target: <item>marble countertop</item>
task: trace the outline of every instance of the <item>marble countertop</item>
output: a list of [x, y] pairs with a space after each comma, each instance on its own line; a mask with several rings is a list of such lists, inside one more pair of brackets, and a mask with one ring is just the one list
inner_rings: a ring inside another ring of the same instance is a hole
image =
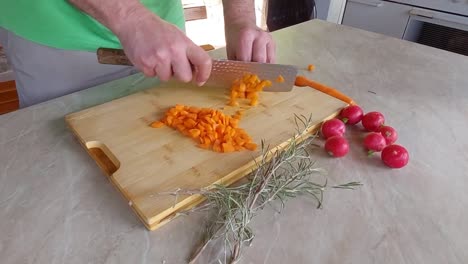
[[[301, 65], [316, 64], [314, 73], [303, 72], [314, 79], [339, 89], [353, 98], [367, 111], [379, 110], [386, 116], [388, 124], [396, 128], [400, 134], [398, 142], [410, 150], [411, 160], [407, 167], [396, 171], [384, 167], [377, 156], [368, 159], [360, 147], [361, 133], [358, 128], [350, 130], [347, 136], [351, 142], [351, 152], [343, 159], [332, 159], [319, 150], [313, 154], [319, 166], [327, 170], [330, 183], [361, 181], [364, 185], [356, 190], [330, 190], [326, 192], [322, 209], [316, 209], [314, 201], [304, 198], [289, 201], [282, 214], [266, 208], [252, 223], [256, 234], [254, 243], [246, 250], [241, 263], [468, 263], [468, 191], [468, 59], [460, 55], [360, 30], [316, 20], [273, 33], [278, 45], [278, 62]], [[198, 214], [178, 218], [154, 232], [147, 231], [124, 201], [66, 127], [64, 120], [66, 114], [156, 85], [158, 81], [149, 79], [135, 86], [130, 85], [140, 76], [135, 75], [8, 114], [0, 116], [0, 255], [2, 264], [53, 263], [81, 264], [86, 263], [184, 263], [201, 239], [204, 215]], [[222, 256], [221, 247], [211, 246], [198, 263], [217, 263]], [[224, 49], [212, 52], [214, 57], [224, 57]]]

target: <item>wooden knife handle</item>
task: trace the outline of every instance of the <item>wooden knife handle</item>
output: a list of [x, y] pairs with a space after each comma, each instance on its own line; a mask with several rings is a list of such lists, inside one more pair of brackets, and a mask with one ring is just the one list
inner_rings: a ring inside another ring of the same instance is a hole
[[120, 65], [124, 65], [133, 66], [132, 62], [129, 60], [124, 51], [124, 50], [120, 49], [106, 48], [98, 48], [97, 52], [98, 62], [102, 64]]
[[[98, 62], [102, 64], [120, 65], [124, 65], [133, 66], [132, 62], [129, 60], [124, 51], [124, 50], [120, 49], [108, 48], [98, 48], [97, 52]], [[214, 47], [208, 44], [206, 45], [201, 45], [200, 47], [202, 48], [206, 51], [212, 50], [215, 48]]]

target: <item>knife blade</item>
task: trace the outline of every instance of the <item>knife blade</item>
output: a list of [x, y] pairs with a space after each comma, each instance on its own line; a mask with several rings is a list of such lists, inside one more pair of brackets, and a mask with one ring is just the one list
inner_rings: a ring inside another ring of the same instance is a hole
[[[205, 84], [205, 86], [221, 87], [230, 87], [235, 80], [243, 77], [245, 73], [256, 74], [260, 79], [269, 80], [273, 83], [271, 86], [264, 89], [267, 92], [288, 92], [292, 90], [299, 69], [296, 66], [292, 65], [265, 63], [239, 61], [220, 59], [221, 60], [213, 59], [212, 68], [209, 78]], [[97, 51], [98, 62], [102, 64], [121, 65], [134, 66], [128, 58], [122, 49], [100, 48]], [[279, 76], [283, 77], [284, 81], [280, 82], [276, 81]]]

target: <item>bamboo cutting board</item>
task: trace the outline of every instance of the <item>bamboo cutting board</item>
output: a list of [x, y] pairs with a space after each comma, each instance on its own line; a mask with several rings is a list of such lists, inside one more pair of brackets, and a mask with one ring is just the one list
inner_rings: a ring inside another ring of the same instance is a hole
[[[232, 114], [241, 108], [226, 106], [228, 92], [225, 88], [200, 87], [172, 82], [168, 82], [138, 93], [68, 115], [65, 120], [72, 131], [115, 186], [119, 190], [148, 229], [153, 230], [167, 222], [180, 210], [190, 207], [202, 201], [200, 195], [180, 196], [176, 201], [174, 196], [157, 194], [181, 189], [199, 189], [216, 183], [231, 184], [249, 173], [255, 166], [254, 159], [259, 156], [261, 150], [229, 153], [218, 153], [198, 148], [193, 140], [168, 127], [152, 128], [148, 125], [153, 121], [161, 119], [167, 109], [177, 104], [220, 109], [227, 114]], [[284, 93], [264, 92], [260, 94], [260, 105], [251, 108], [245, 104], [240, 104], [245, 110], [239, 126], [247, 131], [259, 146], [262, 139], [272, 147], [278, 146], [290, 139], [296, 128], [293, 115], [311, 116], [316, 129], [322, 121], [336, 116], [345, 103], [313, 89], [304, 87], [296, 87], [290, 92]]]

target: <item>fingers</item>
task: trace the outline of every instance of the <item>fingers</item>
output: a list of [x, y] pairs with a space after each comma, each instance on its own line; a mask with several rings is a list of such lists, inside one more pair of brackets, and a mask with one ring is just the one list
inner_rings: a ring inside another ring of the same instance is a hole
[[158, 60], [156, 63], [154, 70], [155, 71], [158, 78], [163, 81], [168, 81], [172, 76], [173, 75], [171, 62], [168, 56], [166, 55], [159, 55], [161, 56], [157, 56]]
[[212, 66], [212, 61], [210, 57], [207, 52], [206, 52], [201, 48], [197, 46], [192, 46], [187, 49], [187, 57], [190, 63], [194, 66], [195, 70], [195, 74], [194, 79], [196, 83], [200, 86], [204, 84], [208, 79], [210, 75]]
[[251, 61], [252, 59], [252, 53], [253, 43], [255, 38], [252, 33], [247, 32], [242, 34], [241, 33], [240, 39], [236, 41], [238, 41], [238, 43], [236, 51], [236, 59], [242, 61]]
[[266, 46], [267, 54], [267, 63], [275, 63], [276, 61], [276, 46], [274, 42], [272, 41], [271, 41], [267, 43], [267, 48]]
[[173, 60], [172, 64], [172, 68], [175, 78], [181, 81], [186, 83], [191, 81], [193, 76], [192, 71], [192, 69], [189, 61], [186, 56], [178, 56]]
[[155, 58], [151, 56], [152, 57], [147, 57], [142, 59], [141, 62], [139, 62], [137, 61], [136, 65], [140, 64], [138, 68], [143, 72], [145, 76], [149, 77], [153, 77], [156, 76], [155, 67], [154, 68], [155, 62]]
[[227, 44], [227, 55], [228, 59], [243, 61], [250, 61], [264, 63], [270, 63], [275, 62], [275, 55], [276, 51], [275, 44], [270, 34], [257, 28], [255, 25], [254, 27], [234, 30], [230, 32]]
[[267, 60], [267, 45], [268, 43], [266, 38], [258, 38], [253, 42], [252, 53], [252, 61], [256, 62], [265, 63]]

